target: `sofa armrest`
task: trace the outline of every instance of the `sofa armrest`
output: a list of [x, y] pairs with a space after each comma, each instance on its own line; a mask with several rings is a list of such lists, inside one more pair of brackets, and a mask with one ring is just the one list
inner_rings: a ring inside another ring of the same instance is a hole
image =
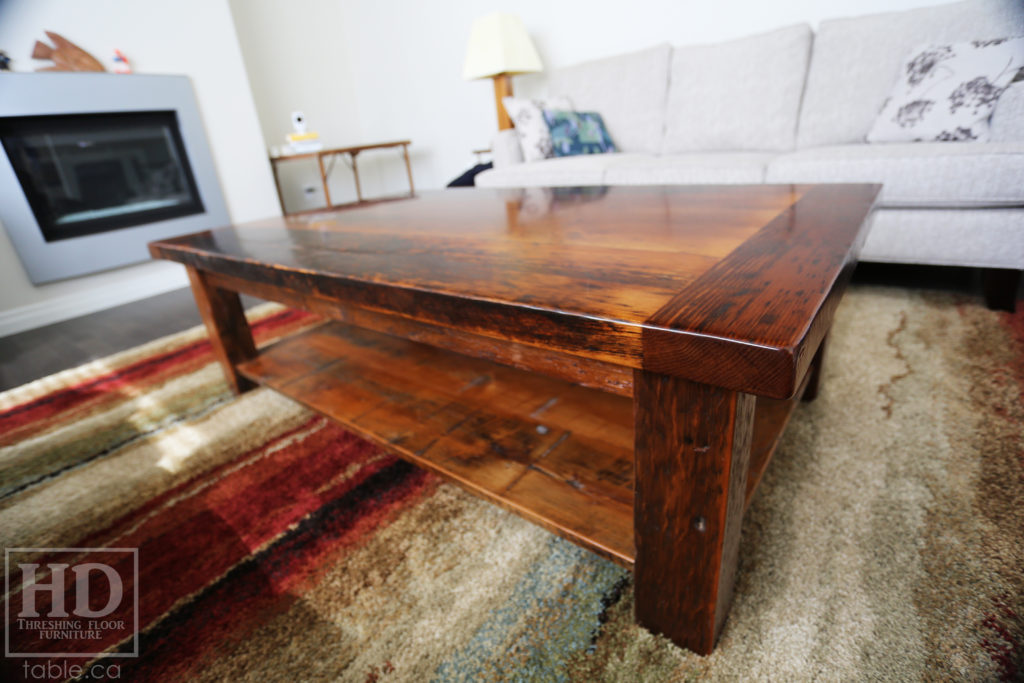
[[517, 132], [513, 129], [499, 131], [492, 139], [491, 146], [494, 168], [500, 168], [523, 163], [524, 159], [521, 146]]
[[997, 102], [991, 118], [991, 141], [996, 142], [1024, 142], [1024, 81], [1018, 80], [1010, 85], [1002, 94]]

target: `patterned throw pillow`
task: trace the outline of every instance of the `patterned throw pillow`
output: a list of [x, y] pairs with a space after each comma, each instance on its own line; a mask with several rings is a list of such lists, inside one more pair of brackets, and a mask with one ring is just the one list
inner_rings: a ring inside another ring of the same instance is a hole
[[584, 154], [615, 152], [616, 149], [607, 132], [600, 114], [593, 112], [580, 112], [545, 109], [543, 115], [551, 134], [554, 156], [559, 157]]
[[542, 114], [543, 108], [572, 109], [571, 101], [566, 97], [554, 97], [546, 100], [506, 97], [501, 101], [513, 123], [521, 145], [525, 162], [539, 161], [553, 156], [551, 136]]
[[1024, 38], [1004, 38], [945, 45], [924, 45], [913, 50], [902, 65], [899, 78], [866, 138], [870, 142], [946, 141], [985, 141], [989, 139], [989, 119], [1000, 96], [1024, 66]]

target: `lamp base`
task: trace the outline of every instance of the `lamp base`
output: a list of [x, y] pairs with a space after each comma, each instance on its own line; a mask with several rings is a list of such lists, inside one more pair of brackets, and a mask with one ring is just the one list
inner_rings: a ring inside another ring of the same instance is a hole
[[512, 122], [504, 107], [502, 100], [505, 97], [513, 95], [513, 91], [511, 77], [508, 73], [501, 73], [493, 77], [499, 130], [505, 130], [513, 128]]

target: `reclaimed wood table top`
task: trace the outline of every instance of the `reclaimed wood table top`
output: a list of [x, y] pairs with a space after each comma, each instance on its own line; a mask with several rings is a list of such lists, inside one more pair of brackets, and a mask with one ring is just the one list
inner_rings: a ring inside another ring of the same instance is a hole
[[462, 189], [423, 193], [409, 200], [335, 212], [265, 220], [157, 242], [150, 246], [153, 255], [219, 274], [285, 286], [325, 300], [344, 300], [358, 306], [423, 322], [611, 364], [673, 375], [730, 389], [779, 398], [791, 397], [829, 323], [839, 296], [831, 296], [836, 282], [848, 276], [866, 231], [862, 229], [881, 186], [874, 184], [834, 185], [676, 186], [508, 190]]
[[[471, 189], [426, 193], [407, 201], [245, 224], [152, 243], [152, 255], [184, 263], [226, 381], [239, 393], [261, 384], [288, 396], [403, 458], [634, 571], [636, 621], [699, 653], [710, 653], [725, 621], [738, 562], [742, 517], [800, 400], [814, 398], [821, 373], [825, 339], [866, 231], [879, 185], [760, 185], [497, 190]], [[257, 350], [238, 298], [239, 291], [320, 313], [327, 322]]]

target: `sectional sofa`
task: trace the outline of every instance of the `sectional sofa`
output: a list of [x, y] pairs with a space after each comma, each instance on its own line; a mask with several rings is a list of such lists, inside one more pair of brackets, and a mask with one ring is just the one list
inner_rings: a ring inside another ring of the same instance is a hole
[[913, 48], [925, 43], [949, 43], [1024, 35], [1024, 3], [1020, 0], [972, 0], [901, 12], [822, 21], [816, 33], [807, 25], [788, 26], [768, 33], [712, 45], [661, 46], [516, 79], [517, 95], [532, 97], [567, 95], [577, 110], [601, 112], [618, 153], [559, 157], [524, 164], [515, 131], [501, 131], [493, 141], [495, 168], [476, 177], [478, 187], [515, 187], [663, 184], [882, 182], [883, 188], [861, 256], [862, 261], [982, 267], [1013, 291], [1024, 267], [1024, 81], [1016, 81], [1000, 98], [991, 119], [990, 142], [866, 143], [865, 139], [892, 86], [902, 61]]

